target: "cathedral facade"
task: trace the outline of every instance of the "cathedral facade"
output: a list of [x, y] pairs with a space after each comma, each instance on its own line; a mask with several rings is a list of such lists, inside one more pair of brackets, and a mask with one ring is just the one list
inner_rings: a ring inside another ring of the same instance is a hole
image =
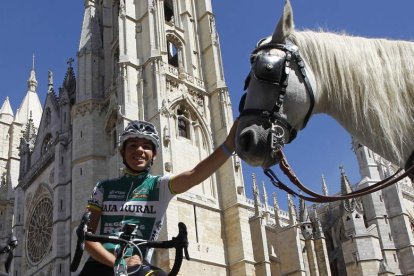
[[[77, 59], [77, 72], [72, 66], [73, 60], [68, 60], [68, 68], [61, 86], [55, 91], [51, 72], [44, 103], [40, 105], [34, 68], [30, 72], [27, 93], [15, 115], [7, 98], [0, 109], [0, 242], [4, 243], [12, 231], [20, 242], [15, 252], [12, 275], [70, 275], [69, 268], [76, 241], [75, 229], [79, 223], [92, 189], [99, 180], [118, 177], [122, 174], [122, 162], [117, 149], [118, 135], [130, 120], [148, 120], [158, 127], [162, 144], [152, 168], [152, 174], [174, 174], [191, 168], [208, 155], [223, 142], [233, 122], [233, 117], [229, 93], [224, 78], [219, 39], [210, 0], [156, 0], [136, 1], [114, 0], [86, 0]], [[189, 233], [189, 250], [192, 260], [183, 264], [180, 275], [346, 275], [406, 275], [414, 272], [412, 223], [414, 194], [411, 182], [404, 182], [358, 200], [333, 204], [308, 206], [302, 201], [298, 212], [293, 199], [289, 198], [289, 211], [280, 210], [275, 195], [271, 206], [264, 186], [261, 197], [256, 180], [252, 177], [254, 200], [247, 199], [240, 160], [234, 155], [213, 176], [184, 194], [177, 196], [170, 202], [160, 240], [177, 235], [177, 224], [180, 220], [187, 225]], [[393, 167], [356, 142], [354, 146], [361, 169], [362, 181], [353, 187], [347, 182], [345, 172], [341, 172], [342, 194], [371, 184], [389, 174]], [[154, 263], [168, 270], [174, 260], [174, 251], [161, 250], [156, 253]]]

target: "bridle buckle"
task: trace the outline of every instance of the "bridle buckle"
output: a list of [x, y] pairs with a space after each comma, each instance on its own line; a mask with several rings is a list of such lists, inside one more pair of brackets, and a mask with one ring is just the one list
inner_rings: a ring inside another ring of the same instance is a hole
[[275, 156], [276, 152], [282, 149], [285, 144], [286, 144], [285, 135], [285, 129], [281, 125], [274, 122], [272, 122], [272, 126], [270, 130], [271, 139], [270, 140], [271, 145], [270, 146], [272, 151], [272, 155]]

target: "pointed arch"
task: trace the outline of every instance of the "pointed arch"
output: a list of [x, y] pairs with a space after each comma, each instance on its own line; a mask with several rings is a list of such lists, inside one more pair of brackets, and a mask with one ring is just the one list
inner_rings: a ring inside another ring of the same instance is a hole
[[[203, 116], [197, 109], [192, 101], [185, 96], [182, 96], [173, 101], [168, 108], [170, 116], [171, 130], [170, 128], [171, 142], [175, 144], [174, 148], [180, 150], [172, 154], [172, 162], [175, 164], [174, 167], [178, 172], [188, 168], [188, 166], [195, 165], [212, 153], [213, 146], [213, 142], [211, 134]], [[191, 189], [191, 193], [200, 195], [210, 199], [217, 199], [217, 194], [216, 181], [214, 175]], [[184, 122], [188, 128], [186, 131], [190, 138], [183, 138], [180, 134], [180, 122]], [[185, 158], [185, 162], [183, 162], [183, 158]]]
[[47, 133], [44, 138], [42, 144], [41, 150], [41, 154], [44, 154], [49, 151], [49, 150], [52, 146], [53, 142], [52, 135], [49, 133]]
[[165, 21], [169, 23], [174, 24], [174, 5], [173, 0], [164, 0], [164, 15]]
[[45, 125], [48, 126], [51, 122], [51, 112], [50, 107], [47, 107], [45, 111]]
[[172, 101], [169, 108], [170, 112], [174, 118], [177, 118], [177, 109], [180, 107], [184, 107], [189, 117], [185, 117], [190, 124], [190, 133], [191, 135], [195, 125], [196, 125], [200, 128], [203, 140], [205, 141], [205, 146], [203, 147], [207, 149], [210, 154], [213, 147], [213, 141], [211, 135], [208, 130], [209, 129], [205, 119], [204, 115], [200, 113], [195, 103], [188, 98], [184, 96]]
[[179, 36], [176, 32], [167, 32], [166, 36], [167, 50], [167, 58], [168, 64], [177, 68], [183, 68], [185, 63], [184, 58], [185, 57], [184, 50], [185, 46], [184, 48], [185, 43], [183, 38]]

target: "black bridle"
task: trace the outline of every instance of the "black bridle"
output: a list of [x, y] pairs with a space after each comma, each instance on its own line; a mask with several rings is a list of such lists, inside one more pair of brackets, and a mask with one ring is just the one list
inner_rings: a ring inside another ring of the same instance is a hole
[[[291, 43], [284, 44], [270, 43], [260, 45], [252, 52], [250, 60], [252, 65], [252, 69], [245, 82], [244, 91], [248, 88], [251, 78], [279, 87], [279, 95], [272, 110], [256, 109], [244, 109], [245, 102], [247, 94], [243, 95], [239, 104], [240, 117], [247, 115], [257, 115], [269, 120], [271, 127], [269, 134], [271, 143], [272, 156], [286, 144], [291, 142], [297, 136], [297, 130], [287, 121], [286, 116], [283, 110], [283, 106], [288, 85], [289, 74], [291, 70], [290, 63], [295, 62], [300, 72], [304, 82], [305, 88], [309, 96], [310, 102], [310, 106], [303, 122], [301, 129], [305, 127], [313, 111], [315, 103], [315, 98], [313, 90], [306, 73], [305, 64], [299, 53], [298, 47]], [[263, 50], [277, 49], [285, 52], [285, 56], [281, 57], [262, 53]]]

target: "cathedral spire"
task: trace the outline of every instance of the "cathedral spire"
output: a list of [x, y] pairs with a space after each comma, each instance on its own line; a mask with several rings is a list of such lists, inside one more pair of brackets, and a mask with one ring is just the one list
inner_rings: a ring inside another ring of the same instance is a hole
[[301, 199], [300, 200], [300, 212], [299, 217], [301, 225], [301, 228], [303, 237], [307, 240], [311, 239], [313, 236], [313, 229], [312, 224], [309, 218], [308, 210], [307, 209], [305, 200]]
[[300, 222], [308, 222], [309, 220], [309, 216], [308, 211], [307, 209], [305, 199], [304, 201], [301, 197], [300, 202]]
[[52, 93], [54, 91], [53, 82], [53, 73], [50, 69], [48, 72], [48, 93]]
[[5, 101], [3, 103], [1, 108], [0, 109], [0, 118], [4, 113], [4, 115], [8, 114], [7, 115], [15, 116], [14, 115], [10, 102], [9, 97], [6, 97]]
[[322, 191], [324, 196], [328, 196], [329, 194], [326, 182], [326, 180], [323, 174], [322, 173], [321, 179], [322, 177]]
[[28, 88], [28, 90], [32, 92], [36, 92], [38, 81], [37, 83], [36, 77], [34, 64], [35, 60], [35, 57], [33, 53], [32, 67], [29, 78], [27, 82]]
[[344, 195], [348, 194], [352, 192], [351, 186], [349, 182], [348, 178], [345, 173], [345, 170], [343, 166], [340, 166], [341, 176], [341, 194]]
[[21, 141], [20, 148], [20, 153], [23, 154], [29, 152], [29, 153], [33, 151], [36, 137], [36, 133], [37, 131], [35, 126], [34, 125], [31, 112], [30, 111], [30, 116], [25, 128]]
[[42, 115], [43, 110], [42, 105], [38, 96], [36, 92], [37, 84], [34, 67], [34, 55], [33, 60], [32, 68], [30, 74], [29, 80], [27, 82], [28, 86], [28, 90], [16, 113], [15, 117], [15, 121], [16, 121], [24, 125], [28, 122], [30, 116], [32, 117], [34, 125], [37, 127], [39, 126]]
[[262, 183], [263, 193], [264, 209], [264, 213], [263, 215], [266, 221], [266, 223], [270, 223], [270, 213], [268, 203], [268, 197], [264, 181]]
[[256, 181], [256, 177], [255, 173], [252, 173], [252, 184], [254, 200], [255, 216], [259, 216], [260, 214], [260, 199], [259, 190]]
[[296, 225], [297, 219], [296, 212], [296, 208], [290, 195], [291, 194], [287, 194], [288, 203], [289, 217], [289, 225], [291, 226]]
[[[340, 166], [341, 174], [341, 194], [344, 195], [348, 194], [352, 192], [352, 189], [347, 176], [346, 177], [345, 171], [343, 166]], [[355, 198], [350, 198], [352, 199], [347, 199], [343, 200], [343, 205], [346, 211], [351, 213], [355, 210], [356, 204]]]
[[73, 103], [75, 101], [76, 93], [76, 79], [72, 64], [75, 60], [73, 58], [69, 58], [67, 62], [68, 67], [65, 75], [63, 83], [63, 87], [67, 92], [71, 102]]
[[319, 217], [317, 213], [316, 207], [314, 208], [313, 209], [313, 214], [315, 229], [315, 233], [314, 237], [318, 239], [319, 238], [324, 238], [323, 228], [322, 227]]
[[96, 54], [100, 52], [102, 47], [101, 34], [101, 30], [99, 24], [98, 14], [96, 7], [97, 4], [90, 0], [85, 0], [84, 5], [85, 3], [85, 9], [83, 21], [80, 41], [79, 46], [79, 51], [80, 55], [92, 52]]
[[268, 197], [266, 189], [265, 184], [266, 183], [262, 182], [263, 194], [263, 198], [265, 211], [268, 211], [269, 207], [268, 209]]
[[280, 221], [279, 210], [279, 206], [277, 198], [277, 196], [276, 192], [273, 192], [273, 201], [274, 209], [275, 223], [276, 227], [280, 228], [281, 226]]

